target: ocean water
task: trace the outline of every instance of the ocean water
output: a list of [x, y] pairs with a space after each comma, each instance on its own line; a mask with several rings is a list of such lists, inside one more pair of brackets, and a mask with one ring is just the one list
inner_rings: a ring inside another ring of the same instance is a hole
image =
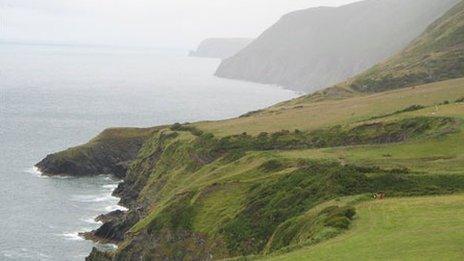
[[295, 93], [276, 87], [214, 78], [213, 73], [220, 60], [185, 57], [183, 52], [162, 50], [119, 48], [0, 44], [0, 260], [83, 260], [94, 244], [79, 237], [76, 233], [97, 228], [99, 224], [94, 222], [94, 217], [117, 208], [118, 199], [110, 196], [118, 181], [106, 176], [86, 178], [55, 178], [41, 177], [32, 166], [48, 154], [85, 142], [107, 127], [122, 126], [151, 126], [168, 123], [229, 118], [270, 105], [277, 102], [295, 97]]

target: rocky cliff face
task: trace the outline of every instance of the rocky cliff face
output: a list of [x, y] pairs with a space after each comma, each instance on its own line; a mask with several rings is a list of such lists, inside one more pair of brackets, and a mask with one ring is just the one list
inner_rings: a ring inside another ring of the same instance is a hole
[[247, 46], [252, 40], [248, 38], [210, 38], [201, 42], [197, 50], [195, 51], [191, 51], [189, 55], [196, 57], [216, 58], [223, 59], [228, 58], [234, 55]]
[[282, 85], [294, 90], [310, 92], [327, 87], [342, 81], [369, 68], [379, 62], [391, 56], [405, 47], [434, 21], [460, 0], [370, 0], [335, 8], [322, 7], [299, 11], [286, 15], [253, 42], [233, 57], [224, 60], [215, 74], [220, 77], [246, 80], [264, 83]]
[[145, 141], [155, 130], [154, 128], [115, 128], [106, 130], [86, 144], [68, 149], [64, 151], [48, 155], [35, 166], [45, 175], [60, 175], [83, 176], [106, 174], [112, 174], [118, 177], [122, 178], [125, 174], [130, 163], [136, 157], [139, 150]]

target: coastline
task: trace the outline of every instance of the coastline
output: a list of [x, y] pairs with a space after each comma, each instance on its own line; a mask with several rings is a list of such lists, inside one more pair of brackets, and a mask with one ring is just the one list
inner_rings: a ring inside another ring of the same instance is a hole
[[[80, 199], [80, 202], [94, 203], [103, 202], [108, 199], [117, 199], [119, 203], [109, 205], [101, 209], [101, 214], [95, 217], [80, 219], [86, 222], [99, 225], [97, 228], [89, 231], [67, 232], [62, 233], [70, 240], [86, 240], [94, 243], [94, 247], [98, 249], [99, 251], [110, 252], [117, 250], [119, 241], [106, 239], [106, 238], [97, 236], [95, 232], [107, 223], [112, 221], [112, 213], [126, 213], [129, 209], [119, 204], [120, 198], [114, 195], [114, 193], [118, 186], [124, 180], [112, 174], [99, 174], [106, 180], [116, 180], [118, 183], [113, 183], [109, 182], [101, 187], [105, 189], [112, 189], [104, 197], [98, 198]], [[28, 172], [39, 178], [51, 178], [64, 179], [73, 178], [73, 175], [65, 175], [61, 174], [57, 175], [50, 175], [43, 171], [37, 166], [33, 166]], [[75, 178], [81, 178], [80, 176]]]

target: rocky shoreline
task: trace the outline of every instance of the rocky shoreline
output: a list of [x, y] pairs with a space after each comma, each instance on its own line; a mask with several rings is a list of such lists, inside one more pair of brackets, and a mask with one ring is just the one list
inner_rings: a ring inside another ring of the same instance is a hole
[[[42, 175], [49, 176], [72, 176], [76, 177], [93, 176], [104, 174], [111, 175], [123, 181], [129, 166], [136, 157], [143, 144], [152, 134], [155, 128], [117, 128], [105, 130], [96, 137], [86, 144], [75, 147], [56, 153], [48, 155], [34, 166]], [[128, 197], [124, 195], [122, 187], [124, 182], [121, 182], [115, 190], [111, 194], [121, 199], [119, 205], [128, 209], [127, 211], [119, 210], [115, 210], [98, 216], [95, 220], [104, 223], [94, 231], [78, 233], [80, 237], [102, 244], [117, 244], [123, 241], [125, 232], [137, 222], [140, 218], [139, 211], [130, 210], [130, 204], [124, 204], [124, 202], [129, 202]], [[99, 258], [95, 260], [110, 256], [106, 253], [95, 253], [101, 251], [94, 247], [91, 255], [86, 259]]]

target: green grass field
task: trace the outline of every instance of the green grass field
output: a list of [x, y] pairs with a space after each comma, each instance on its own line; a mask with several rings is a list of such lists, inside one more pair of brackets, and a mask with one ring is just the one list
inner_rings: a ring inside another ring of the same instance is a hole
[[464, 260], [464, 195], [452, 195], [450, 196], [418, 197], [410, 198], [395, 198], [364, 202], [356, 205], [357, 216], [350, 230], [340, 236], [310, 247], [301, 249], [284, 255], [263, 258], [267, 260]]

